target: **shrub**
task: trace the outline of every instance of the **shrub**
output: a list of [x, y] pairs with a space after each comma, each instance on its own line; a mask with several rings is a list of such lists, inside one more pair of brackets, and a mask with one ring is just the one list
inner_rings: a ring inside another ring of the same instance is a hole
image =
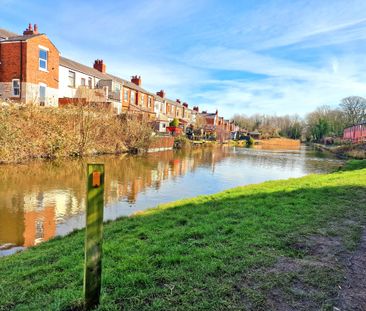
[[170, 123], [169, 125], [172, 127], [178, 127], [179, 125], [179, 120], [176, 118], [174, 118]]
[[152, 130], [147, 122], [130, 118], [119, 117], [112, 113], [107, 111], [88, 108], [82, 106], [65, 108], [48, 108], [29, 105], [25, 106], [0, 106], [0, 162], [20, 162], [35, 158], [55, 158], [69, 156], [81, 156], [99, 153], [118, 153], [123, 151], [147, 148], [150, 141]]
[[254, 143], [254, 139], [251, 137], [249, 137], [246, 141], [246, 146], [252, 146]]

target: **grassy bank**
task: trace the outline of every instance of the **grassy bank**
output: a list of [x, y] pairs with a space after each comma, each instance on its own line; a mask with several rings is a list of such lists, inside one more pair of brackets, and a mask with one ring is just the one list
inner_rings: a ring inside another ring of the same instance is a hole
[[[318, 310], [332, 310], [333, 305], [338, 305], [337, 295], [342, 285], [347, 258], [357, 248], [366, 219], [366, 161], [351, 162], [345, 171], [324, 175], [311, 175], [303, 178], [269, 182], [232, 189], [212, 196], [203, 196], [173, 203], [127, 218], [106, 224], [105, 229], [102, 299], [100, 310]], [[84, 231], [78, 231], [64, 238], [55, 239], [16, 255], [0, 259], [0, 310], [70, 310], [82, 305], [83, 243]]]
[[123, 116], [118, 117], [108, 110], [87, 108], [81, 106], [67, 109], [47, 108], [29, 105], [25, 106], [5, 106], [0, 104], [0, 163], [6, 163], [23, 162], [31, 159], [40, 158], [52, 159], [71, 156], [79, 156], [101, 154], [112, 154], [141, 148], [145, 148], [149, 145], [152, 130], [146, 122]]

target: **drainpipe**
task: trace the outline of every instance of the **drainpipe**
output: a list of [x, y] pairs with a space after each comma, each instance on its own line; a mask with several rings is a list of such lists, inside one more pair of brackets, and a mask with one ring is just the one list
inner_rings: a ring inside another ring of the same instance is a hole
[[23, 66], [23, 60], [22, 49], [23, 43], [24, 42], [20, 41], [20, 88], [19, 92], [20, 102], [22, 99], [22, 93], [23, 77], [23, 72], [22, 74]]

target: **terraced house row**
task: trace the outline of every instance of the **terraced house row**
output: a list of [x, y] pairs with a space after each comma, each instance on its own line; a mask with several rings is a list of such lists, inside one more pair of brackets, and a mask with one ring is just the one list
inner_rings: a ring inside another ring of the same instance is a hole
[[198, 107], [189, 108], [187, 103], [167, 98], [163, 90], [153, 93], [143, 88], [141, 76], [132, 76], [130, 81], [107, 73], [107, 67], [102, 59], [95, 60], [93, 67], [84, 65], [60, 55], [60, 51], [44, 33], [39, 33], [37, 25], [29, 24], [26, 30], [20, 35], [0, 28], [0, 99], [5, 100], [19, 101], [28, 104], [38, 104], [42, 106], [62, 106], [70, 104], [81, 104], [90, 103], [102, 105], [118, 114], [125, 113], [134, 113], [154, 123], [157, 131], [165, 132], [169, 124], [174, 118], [178, 119], [182, 128], [196, 124], [198, 117], [203, 125], [205, 132], [223, 132], [226, 137], [231, 132], [236, 131], [233, 123], [218, 116], [218, 112], [212, 114], [205, 112], [200, 113]]

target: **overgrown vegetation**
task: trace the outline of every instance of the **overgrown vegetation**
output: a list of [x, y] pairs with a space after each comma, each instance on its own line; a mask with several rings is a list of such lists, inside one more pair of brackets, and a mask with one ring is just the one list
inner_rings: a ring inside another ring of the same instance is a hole
[[174, 118], [169, 124], [169, 126], [174, 127], [178, 127], [179, 125], [179, 120], [176, 118]]
[[[132, 217], [105, 224], [102, 298], [99, 310], [331, 310], [339, 303], [337, 294], [342, 285], [345, 266], [348, 262], [345, 254], [351, 254], [358, 245], [366, 217], [366, 169], [344, 171], [326, 175], [311, 175], [303, 178], [269, 182], [237, 188], [214, 195], [185, 200], [162, 206]], [[53, 240], [19, 254], [0, 259], [0, 310], [71, 310], [82, 306], [82, 287], [84, 231], [80, 230], [66, 237]], [[352, 168], [364, 167], [364, 162], [351, 162]]]
[[0, 106], [0, 162], [20, 162], [35, 158], [55, 158], [69, 156], [81, 156], [100, 153], [117, 153], [147, 147], [152, 131], [147, 122], [126, 116], [118, 117], [110, 112], [97, 109], [93, 109], [82, 106], [70, 108], [45, 108], [29, 105], [27, 106]]

